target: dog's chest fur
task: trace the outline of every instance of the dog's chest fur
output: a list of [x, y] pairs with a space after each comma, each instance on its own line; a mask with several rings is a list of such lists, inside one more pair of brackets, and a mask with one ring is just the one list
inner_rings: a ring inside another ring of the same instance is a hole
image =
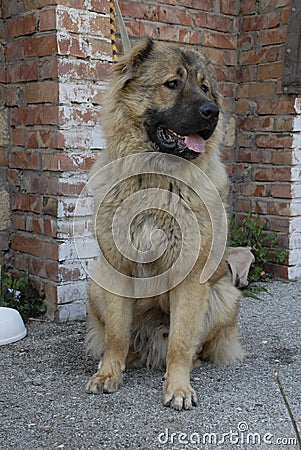
[[[192, 248], [201, 242], [205, 243], [211, 235], [210, 220], [206, 208], [198, 196], [192, 189], [176, 180], [152, 175], [152, 177], [139, 177], [138, 183], [134, 177], [119, 184], [104, 200], [98, 211], [98, 217], [101, 233], [98, 237], [104, 254], [113, 260], [118, 256], [111, 253], [118, 251], [118, 244], [114, 251], [108, 243], [112, 241], [105, 238], [111, 233], [111, 229], [108, 225], [114, 223], [114, 242], [127, 242], [130, 249], [130, 259], [135, 262], [132, 270], [137, 277], [157, 274], [169, 269], [175, 262], [181, 253], [189, 258]], [[124, 245], [123, 255], [127, 249]]]

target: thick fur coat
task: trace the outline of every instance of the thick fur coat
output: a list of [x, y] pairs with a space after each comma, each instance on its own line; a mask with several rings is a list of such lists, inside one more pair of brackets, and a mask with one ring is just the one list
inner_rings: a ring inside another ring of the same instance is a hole
[[87, 383], [87, 391], [93, 393], [103, 391], [114, 392], [120, 384], [122, 371], [129, 366], [147, 366], [166, 369], [163, 404], [178, 410], [188, 409], [197, 404], [196, 394], [190, 383], [190, 370], [204, 359], [220, 364], [232, 363], [244, 355], [239, 342], [237, 320], [239, 291], [231, 284], [224, 256], [226, 241], [225, 208], [229, 183], [220, 157], [220, 149], [224, 135], [222, 102], [207, 59], [203, 54], [184, 50], [148, 39], [138, 43], [131, 52], [114, 65], [111, 82], [103, 105], [102, 120], [106, 143], [106, 148], [94, 166], [90, 177], [95, 199], [95, 229], [102, 255], [91, 280], [88, 319], [87, 348], [99, 361], [98, 370]]

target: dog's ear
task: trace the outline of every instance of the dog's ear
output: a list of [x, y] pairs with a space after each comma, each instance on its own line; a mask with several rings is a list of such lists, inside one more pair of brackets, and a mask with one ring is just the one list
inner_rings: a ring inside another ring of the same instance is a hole
[[113, 65], [112, 70], [113, 75], [118, 76], [124, 78], [124, 82], [128, 82], [134, 75], [136, 71], [143, 61], [147, 59], [151, 52], [155, 44], [153, 38], [146, 38], [139, 41], [139, 43], [135, 45], [131, 51], [120, 59], [120, 61]]

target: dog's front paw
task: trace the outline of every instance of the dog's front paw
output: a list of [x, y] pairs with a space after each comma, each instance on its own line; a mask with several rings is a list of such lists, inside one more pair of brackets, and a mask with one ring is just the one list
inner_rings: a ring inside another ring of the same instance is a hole
[[174, 409], [179, 411], [184, 409], [185, 410], [192, 409], [193, 406], [197, 406], [198, 402], [196, 393], [192, 387], [189, 385], [186, 387], [174, 389], [173, 390], [172, 386], [166, 387], [164, 394], [163, 401], [164, 406], [172, 407]]
[[117, 375], [112, 373], [106, 373], [101, 370], [99, 370], [91, 377], [86, 386], [86, 392], [88, 393], [97, 394], [102, 392], [105, 393], [111, 393], [115, 392], [118, 388], [121, 380], [121, 375]]

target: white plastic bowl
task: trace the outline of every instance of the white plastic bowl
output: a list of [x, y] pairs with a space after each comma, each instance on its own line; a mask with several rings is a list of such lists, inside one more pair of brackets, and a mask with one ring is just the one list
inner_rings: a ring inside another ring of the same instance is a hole
[[18, 311], [14, 309], [5, 307], [0, 307], [0, 345], [3, 345], [15, 342], [25, 337], [27, 333], [27, 331], [22, 318]]

